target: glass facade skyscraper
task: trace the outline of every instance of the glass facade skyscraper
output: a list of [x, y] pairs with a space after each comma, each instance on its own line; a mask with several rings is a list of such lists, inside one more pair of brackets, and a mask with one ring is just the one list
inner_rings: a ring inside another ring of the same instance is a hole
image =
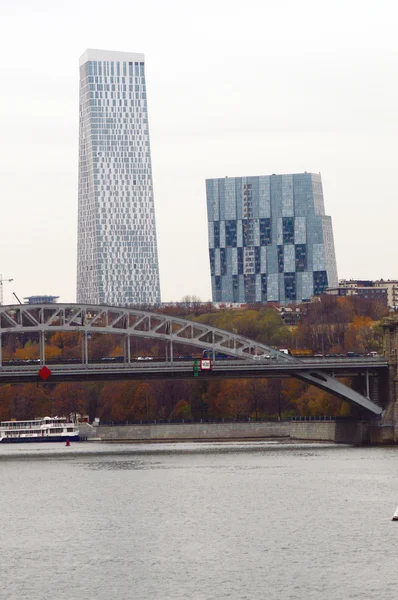
[[321, 175], [304, 173], [298, 174], [212, 179], [206, 180], [209, 246], [209, 252], [213, 302], [244, 303], [267, 302], [278, 302], [284, 304], [301, 301], [323, 293], [326, 288], [336, 286], [338, 282], [331, 217], [325, 215]]
[[144, 55], [102, 50], [87, 50], [80, 59], [80, 95], [77, 277], [77, 302], [116, 305], [129, 305], [156, 304], [160, 302], [160, 289], [149, 133]]

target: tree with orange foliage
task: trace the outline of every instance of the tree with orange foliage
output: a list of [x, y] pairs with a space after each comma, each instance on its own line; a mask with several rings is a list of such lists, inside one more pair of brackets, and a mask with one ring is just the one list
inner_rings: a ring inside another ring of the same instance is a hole
[[283, 414], [288, 415], [295, 411], [296, 401], [303, 393], [306, 388], [306, 384], [299, 380], [295, 378], [291, 377], [291, 378], [283, 380], [281, 384], [281, 393], [280, 412], [280, 416], [283, 416]]
[[81, 343], [81, 332], [66, 332], [58, 331], [51, 335], [49, 342], [51, 346], [55, 346], [63, 350], [66, 348], [72, 348], [78, 346], [80, 347]]
[[14, 392], [12, 384], [7, 384], [0, 386], [0, 420], [3, 421], [8, 420], [13, 417], [14, 407]]
[[85, 412], [85, 401], [87, 394], [85, 387], [81, 384], [77, 383], [69, 383], [67, 382], [56, 385], [52, 393], [53, 401], [52, 413], [56, 416], [64, 416], [68, 417], [77, 413], [84, 414]]
[[264, 379], [251, 378], [247, 380], [247, 391], [250, 409], [249, 408], [249, 413], [251, 417], [255, 419], [259, 419], [260, 415], [263, 416], [267, 411], [268, 387], [268, 381]]
[[9, 420], [13, 418], [21, 420], [40, 418], [50, 414], [51, 412], [52, 400], [43, 385], [39, 386], [31, 383], [23, 385], [6, 385], [0, 387], [0, 420]]
[[173, 410], [171, 414], [171, 419], [178, 420], [191, 421], [192, 419], [190, 403], [185, 400], [179, 400]]
[[131, 407], [131, 411], [132, 419], [136, 421], [151, 421], [155, 419], [154, 406], [154, 399], [151, 387], [146, 383], [141, 382], [136, 389]]
[[346, 344], [347, 350], [354, 350], [363, 353], [375, 348], [379, 346], [375, 329], [377, 325], [370, 317], [358, 315], [354, 317], [349, 326], [346, 338]]
[[121, 382], [108, 382], [103, 385], [100, 398], [100, 417], [102, 421], [109, 422], [123, 423], [132, 419], [132, 408], [138, 384], [130, 381], [125, 381]]
[[97, 334], [93, 334], [89, 345], [89, 355], [91, 359], [99, 360], [105, 357], [109, 357], [109, 356], [113, 349], [114, 345], [114, 336], [106, 334], [99, 333]]
[[308, 386], [302, 394], [297, 399], [293, 401], [297, 408], [299, 415], [304, 416], [340, 416], [346, 413], [346, 403], [327, 392], [313, 386]]
[[23, 348], [17, 348], [15, 352], [15, 358], [19, 360], [34, 360], [40, 358], [40, 347], [38, 343], [35, 343], [28, 340], [25, 344]]
[[219, 420], [226, 418], [231, 418], [233, 415], [230, 399], [228, 395], [224, 393], [224, 388], [223, 386], [224, 382], [220, 381], [214, 381], [209, 384], [206, 396], [207, 396], [206, 400], [208, 407], [208, 416], [214, 419]]
[[214, 417], [219, 418], [236, 418], [234, 419], [247, 418], [250, 414], [250, 405], [247, 387], [247, 380], [223, 380], [220, 384], [218, 391], [215, 397], [210, 399], [209, 404], [209, 414]]
[[62, 350], [58, 347], [56, 346], [46, 345], [45, 348], [45, 359], [48, 360], [55, 360], [60, 359], [60, 358], [62, 354]]

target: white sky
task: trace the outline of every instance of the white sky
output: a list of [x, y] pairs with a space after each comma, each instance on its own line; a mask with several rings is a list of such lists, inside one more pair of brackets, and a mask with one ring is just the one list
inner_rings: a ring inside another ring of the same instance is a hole
[[1, 198], [0, 273], [16, 280], [4, 285], [4, 303], [15, 303], [12, 291], [21, 297], [36, 294], [55, 294], [64, 302], [75, 300], [76, 260], [79, 57], [87, 47], [145, 53], [162, 301], [179, 300], [184, 294], [199, 295], [204, 301], [211, 297], [207, 241], [205, 178], [309, 171], [322, 173], [326, 213], [332, 216], [339, 278], [398, 278], [395, 252], [397, 223], [398, 61], [397, 9], [394, 0], [336, 0], [329, 2], [318, 0], [203, 0], [194, 3], [186, 0], [67, 0], [0, 0], [1, 31], [0, 46], [0, 132]]

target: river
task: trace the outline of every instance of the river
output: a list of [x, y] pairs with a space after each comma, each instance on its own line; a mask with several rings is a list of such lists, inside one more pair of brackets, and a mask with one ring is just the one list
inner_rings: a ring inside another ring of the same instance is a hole
[[0, 486], [1, 526], [0, 597], [5, 600], [126, 600], [227, 600], [259, 599], [278, 600], [394, 599], [398, 592], [397, 548], [398, 522], [390, 521], [398, 502], [398, 448], [360, 448], [321, 444], [290, 444], [276, 442], [127, 445], [76, 443], [67, 448], [60, 444], [0, 446]]

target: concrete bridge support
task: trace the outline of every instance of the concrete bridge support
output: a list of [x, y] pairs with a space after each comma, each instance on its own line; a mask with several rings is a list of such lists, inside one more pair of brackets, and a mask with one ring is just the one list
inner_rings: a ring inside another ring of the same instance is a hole
[[383, 339], [383, 349], [389, 365], [388, 369], [388, 373], [381, 387], [387, 400], [386, 408], [379, 431], [374, 430], [371, 434], [371, 439], [377, 443], [398, 443], [398, 316], [392, 316], [385, 319], [382, 324], [384, 334]]

